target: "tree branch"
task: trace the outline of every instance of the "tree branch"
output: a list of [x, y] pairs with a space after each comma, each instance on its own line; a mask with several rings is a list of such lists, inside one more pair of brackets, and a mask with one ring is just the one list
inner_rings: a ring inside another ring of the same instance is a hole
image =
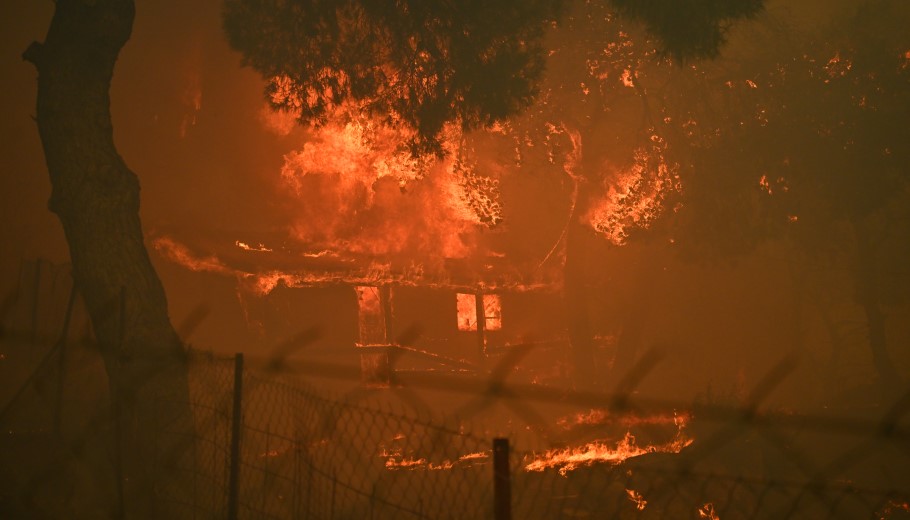
[[41, 63], [43, 61], [44, 49], [43, 43], [33, 41], [23, 53], [22, 56], [23, 60], [33, 64], [40, 69]]

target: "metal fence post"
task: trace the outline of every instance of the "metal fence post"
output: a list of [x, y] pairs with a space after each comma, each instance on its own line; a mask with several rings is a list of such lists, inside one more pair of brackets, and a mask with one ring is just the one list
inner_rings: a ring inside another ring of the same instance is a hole
[[238, 516], [239, 482], [240, 462], [240, 440], [242, 428], [242, 392], [243, 370], [243, 353], [236, 353], [235, 358], [233, 400], [229, 480], [228, 509], [227, 519], [236, 520]]
[[509, 440], [506, 438], [495, 438], [493, 441], [493, 462], [494, 484], [494, 516], [495, 520], [511, 520], [511, 484], [510, 479]]

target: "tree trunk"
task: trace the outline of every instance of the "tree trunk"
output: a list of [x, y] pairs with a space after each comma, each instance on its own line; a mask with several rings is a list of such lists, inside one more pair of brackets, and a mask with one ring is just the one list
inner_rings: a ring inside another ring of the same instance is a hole
[[593, 334], [590, 319], [588, 274], [586, 268], [587, 250], [585, 242], [588, 231], [580, 221], [580, 215], [585, 214], [578, 210], [588, 195], [579, 187], [578, 199], [566, 231], [566, 248], [564, 270], [564, 294], [566, 306], [568, 331], [576, 383], [584, 388], [593, 387], [598, 381], [598, 373], [595, 362]]
[[145, 249], [139, 214], [139, 186], [137, 178], [128, 168], [114, 147], [109, 92], [114, 66], [121, 49], [130, 37], [134, 15], [133, 0], [58, 0], [44, 44], [33, 42], [22, 56], [38, 69], [37, 122], [52, 186], [49, 207], [61, 221], [70, 250], [74, 280], [86, 304], [108, 373], [119, 441], [125, 502], [115, 514], [132, 518], [183, 517], [172, 505], [178, 502], [192, 503], [183, 495], [190, 486], [181, 485], [177, 469], [192, 461], [193, 422], [189, 407], [185, 351], [169, 320], [164, 290]]
[[888, 390], [895, 390], [901, 381], [888, 352], [885, 324], [885, 317], [881, 307], [881, 302], [876, 271], [874, 246], [869, 239], [868, 233], [861, 224], [853, 224], [856, 238], [856, 258], [857, 262], [855, 279], [856, 287], [856, 300], [863, 310], [867, 323], [868, 339], [872, 357], [873, 365], [880, 383]]

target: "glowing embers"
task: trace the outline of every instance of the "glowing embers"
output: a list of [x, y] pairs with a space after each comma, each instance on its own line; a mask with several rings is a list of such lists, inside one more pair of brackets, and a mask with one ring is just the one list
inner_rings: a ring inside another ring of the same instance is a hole
[[667, 425], [672, 424], [676, 427], [677, 435], [681, 434], [691, 418], [691, 414], [684, 412], [675, 412], [671, 415], [667, 414], [649, 414], [645, 415], [631, 414], [615, 415], [606, 410], [593, 408], [588, 411], [562, 417], [557, 420], [557, 425], [566, 430], [570, 430], [580, 426], [595, 426], [615, 424], [628, 428], [641, 425]]
[[[885, 505], [875, 516], [875, 518], [884, 519], [889, 518], [896, 513], [901, 512], [906, 513], [910, 513], [910, 502], [902, 502], [891, 498]], [[910, 51], [908, 51], [908, 55], [910, 55]]]
[[785, 178], [781, 176], [772, 182], [766, 175], [762, 175], [759, 181], [760, 189], [769, 195], [772, 195], [777, 192], [783, 192], [785, 193], [789, 191], [789, 185]]
[[830, 59], [824, 67], [829, 79], [824, 80], [827, 84], [831, 79], [847, 75], [852, 68], [852, 61], [849, 59], [841, 56], [840, 52], [836, 52], [834, 56]]
[[428, 470], [432, 471], [445, 470], [450, 470], [458, 467], [465, 468], [477, 465], [486, 464], [489, 458], [489, 454], [484, 452], [471, 453], [461, 456], [456, 459], [452, 460], [445, 459], [438, 462], [429, 461], [425, 458], [418, 458], [402, 455], [401, 450], [397, 449], [391, 450], [382, 450], [378, 456], [385, 459], [384, 465], [387, 470]]
[[[462, 293], [456, 293], [457, 321], [458, 330], [463, 331], [477, 331], [478, 327], [477, 322], [479, 317], [483, 320], [481, 330], [501, 330], [502, 326], [501, 307], [500, 295], [488, 294], [481, 295]], [[478, 313], [477, 302], [482, 299], [483, 313]]]
[[394, 471], [403, 470], [426, 470], [430, 471], [447, 470], [458, 468], [469, 468], [475, 466], [487, 464], [490, 458], [490, 451], [473, 452], [453, 458], [439, 458], [435, 461], [431, 458], [417, 456], [412, 448], [408, 448], [407, 437], [399, 432], [386, 447], [385, 442], [380, 447], [378, 456], [384, 460], [384, 468]]

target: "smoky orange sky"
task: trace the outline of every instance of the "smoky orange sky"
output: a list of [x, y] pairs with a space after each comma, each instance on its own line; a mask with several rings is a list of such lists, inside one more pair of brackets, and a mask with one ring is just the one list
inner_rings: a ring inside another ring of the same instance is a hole
[[[138, 2], [133, 35], [116, 65], [111, 95], [116, 146], [141, 183], [141, 210], [147, 241], [170, 236], [202, 255], [223, 254], [238, 241], [277, 249], [285, 245], [297, 211], [291, 187], [280, 178], [286, 155], [299, 151], [313, 138], [305, 129], [277, 130], [264, 114], [263, 80], [250, 69], [241, 68], [239, 55], [229, 50], [221, 31], [220, 3], [216, 0]], [[594, 299], [592, 311], [609, 317], [619, 326], [632, 313], [646, 344], [664, 346], [670, 356], [657, 376], [667, 386], [706, 374], [724, 373], [725, 380], [754, 380], [778, 359], [767, 354], [768, 345], [791, 342], [791, 307], [779, 294], [789, 291], [783, 267], [756, 256], [733, 266], [685, 265], [671, 258], [660, 247], [634, 246], [608, 253], [607, 241], [591, 241], [591, 267], [601, 288]], [[68, 255], [60, 224], [46, 208], [50, 187], [34, 121], [35, 70], [20, 57], [27, 44], [44, 36], [54, 5], [48, 1], [6, 2], [0, 11], [0, 103], [3, 115], [0, 131], [0, 284], [5, 293], [16, 283], [20, 261], [38, 258], [64, 263]], [[173, 322], [178, 323], [202, 303], [211, 313], [190, 338], [193, 344], [225, 352], [261, 349], [280, 338], [263, 336], [248, 323], [236, 290], [236, 279], [214, 272], [193, 272], [164, 258], [150, 243], [150, 253], [167, 290]], [[542, 261], [559, 236], [568, 206], [565, 180], [550, 180], [542, 184], [517, 180], [503, 195], [512, 214], [522, 214], [527, 230], [516, 238], [502, 237], [492, 252], [516, 255], [529, 266]], [[796, 25], [813, 25], [823, 4], [829, 17], [837, 10], [828, 2], [812, 1], [793, 6], [781, 0], [768, 6]], [[309, 308], [298, 325], [317, 324], [332, 317], [326, 309]], [[477, 230], [475, 240], [483, 241], [499, 231]], [[384, 186], [386, 197], [401, 197], [394, 186]], [[307, 211], [330, 211], [331, 207], [306, 207]]]

